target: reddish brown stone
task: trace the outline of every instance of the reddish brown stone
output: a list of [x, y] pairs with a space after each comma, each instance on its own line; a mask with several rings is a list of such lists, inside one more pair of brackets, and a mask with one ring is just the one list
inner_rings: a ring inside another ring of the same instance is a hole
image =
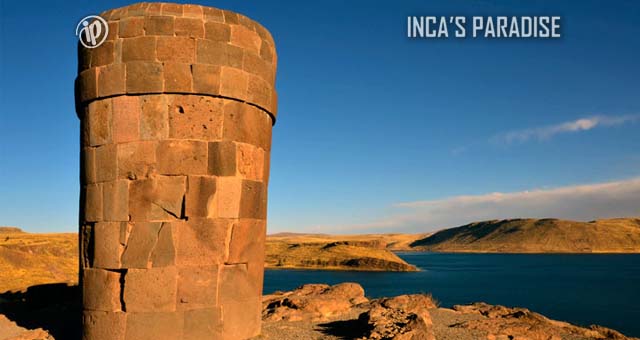
[[234, 142], [226, 141], [221, 142], [210, 142], [208, 148], [208, 170], [209, 174], [219, 176], [235, 176], [236, 174], [237, 165], [236, 146]]
[[83, 314], [83, 340], [101, 339], [124, 340], [125, 336], [126, 318], [126, 314], [122, 312], [85, 311]]
[[136, 37], [144, 35], [144, 17], [130, 17], [129, 18], [125, 18], [119, 21], [119, 37], [123, 38], [127, 38]]
[[174, 17], [170, 16], [146, 16], [144, 21], [145, 33], [147, 35], [173, 35], [174, 29]]
[[265, 81], [268, 88], [270, 88], [269, 84], [273, 84], [275, 80], [274, 78], [275, 72], [272, 65], [269, 64], [259, 56], [255, 54], [251, 53], [245, 53], [243, 63], [243, 70], [251, 74], [255, 75], [259, 77]]
[[85, 310], [104, 311], [121, 311], [120, 296], [120, 273], [101, 269], [91, 269], [87, 268], [83, 270], [83, 306]]
[[257, 54], [260, 53], [260, 49], [262, 40], [258, 34], [241, 25], [231, 25], [231, 36], [230, 40], [231, 44], [244, 48], [248, 50]]
[[93, 268], [113, 269], [117, 269], [121, 268], [120, 258], [124, 248], [120, 242], [121, 224], [126, 222], [100, 222], [95, 224], [94, 229], [94, 244], [93, 255], [94, 253], [93, 264]]
[[120, 144], [117, 145], [118, 169], [118, 178], [131, 180], [140, 179], [147, 177], [155, 172], [156, 154], [156, 142], [148, 141], [139, 141]]
[[203, 18], [203, 13], [202, 6], [198, 5], [186, 4], [182, 6], [183, 8], [183, 15], [184, 17], [201, 19]]
[[267, 189], [264, 183], [250, 180], [242, 180], [242, 195], [240, 205], [239, 217], [243, 218], [266, 219], [267, 209]]
[[190, 18], [176, 18], [175, 20], [174, 27], [176, 36], [184, 36], [194, 38], [204, 38], [204, 25], [202, 20]]
[[112, 125], [112, 108], [111, 99], [104, 99], [106, 100], [94, 101], [88, 105], [88, 115], [87, 115], [89, 127], [89, 142], [91, 146], [96, 146], [110, 143], [112, 139], [112, 133], [111, 129]]
[[177, 273], [176, 267], [171, 267], [167, 267], [144, 269], [129, 269], [125, 276], [125, 280], [123, 297], [127, 312], [151, 312], [176, 311]]
[[162, 222], [138, 222], [132, 224], [131, 232], [126, 242], [126, 246], [123, 253], [121, 261], [123, 268], [151, 268], [150, 258], [151, 260], [151, 254], [158, 240], [158, 234], [162, 225]]
[[102, 221], [103, 217], [103, 203], [102, 184], [90, 184], [85, 187], [84, 216], [84, 220], [89, 222]]
[[129, 142], [139, 140], [140, 120], [140, 113], [141, 109], [139, 99], [137, 96], [118, 96], [113, 98], [113, 142], [118, 143]]
[[252, 74], [248, 74], [248, 83], [247, 88], [246, 99], [250, 102], [257, 105], [266, 110], [269, 110], [271, 106], [272, 93], [273, 89], [271, 87], [266, 81], [261, 78], [257, 76]]
[[141, 101], [142, 109], [140, 123], [140, 138], [144, 140], [156, 140], [168, 138], [169, 134], [167, 99], [165, 95], [148, 95], [141, 97]]
[[224, 20], [225, 23], [230, 24], [235, 24], [235, 25], [239, 24], [238, 14], [237, 13], [226, 10], [223, 10]]
[[160, 141], [157, 149], [158, 167], [159, 173], [169, 175], [194, 174], [192, 175], [206, 174], [207, 170], [207, 142], [180, 140], [166, 140]]
[[188, 182], [185, 203], [185, 215], [190, 218], [195, 217], [215, 217], [214, 214], [216, 210], [215, 202], [216, 178], [207, 176], [188, 176]]
[[122, 48], [122, 62], [139, 61], [147, 61], [151, 62], [156, 60], [156, 38], [148, 36], [127, 38], [123, 39]]
[[96, 175], [95, 152], [95, 148], [90, 147], [86, 147], [82, 149], [82, 161], [83, 169], [82, 167], [83, 181], [82, 179], [83, 184], [92, 184], [96, 182]]
[[93, 99], [97, 97], [97, 68], [90, 68], [81, 72], [76, 80], [76, 86], [78, 90], [77, 95], [80, 102], [84, 102]]
[[274, 59], [274, 54], [275, 54], [274, 50], [272, 46], [268, 44], [266, 40], [263, 40], [262, 43], [260, 51], [260, 55], [262, 59], [269, 63], [270, 63], [275, 66]]
[[243, 186], [242, 183], [242, 179], [234, 177], [220, 177], [217, 179], [216, 192], [214, 197], [215, 205], [217, 208], [216, 217], [225, 218], [240, 218], [240, 211], [242, 191]]
[[145, 14], [146, 12], [146, 8], [148, 7], [148, 3], [136, 3], [126, 7], [128, 16], [140, 16]]
[[141, 313], [127, 313], [127, 320], [125, 340], [173, 340], [182, 339], [182, 332], [184, 325], [183, 314], [172, 312], [145, 312]]
[[129, 202], [129, 192], [128, 188], [129, 184], [129, 180], [116, 180], [103, 183], [103, 219], [106, 221], [129, 221], [129, 216], [128, 206]]
[[178, 276], [177, 310], [189, 310], [201, 308], [210, 308], [218, 305], [218, 265], [208, 265], [206, 266], [185, 266], [179, 267]]
[[171, 223], [164, 222], [158, 235], [158, 240], [152, 252], [151, 257], [152, 267], [163, 267], [175, 265], [175, 244], [174, 239], [175, 229]]
[[218, 66], [202, 64], [192, 64], [193, 84], [193, 88], [194, 92], [198, 93], [213, 94], [218, 94], [220, 90], [220, 67]]
[[162, 3], [149, 3], [147, 8], [145, 12], [146, 15], [158, 15], [162, 14], [162, 9], [161, 11], [162, 5]]
[[245, 301], [237, 302], [223, 303], [222, 307], [223, 315], [223, 332], [222, 339], [248, 339], [259, 335], [261, 330], [261, 306], [260, 297], [254, 293], [255, 297]]
[[224, 22], [224, 20], [223, 11], [219, 9], [210, 7], [203, 7], [203, 15], [205, 20], [207, 21], [220, 22]]
[[169, 114], [170, 138], [190, 139], [213, 140], [220, 140], [222, 137], [223, 103], [223, 99], [204, 96], [182, 95], [174, 95], [170, 97]]
[[127, 93], [158, 93], [163, 91], [163, 77], [162, 64], [153, 62], [128, 62], [126, 68], [126, 83]]
[[129, 206], [131, 221], [167, 221], [182, 217], [182, 205], [186, 189], [185, 176], [151, 176], [149, 179], [131, 181]]
[[176, 224], [176, 229], [178, 234], [177, 249], [177, 259], [176, 263], [180, 266], [196, 266], [213, 265], [222, 262], [224, 259], [229, 235], [230, 237], [231, 221], [224, 219], [189, 219], [188, 223], [182, 223]]
[[96, 171], [96, 180], [99, 182], [111, 181], [116, 179], [117, 175], [117, 159], [116, 146], [113, 144], [108, 144], [99, 146], [95, 149]]
[[270, 116], [264, 111], [252, 106], [232, 101], [228, 101], [225, 105], [224, 110], [225, 116], [223, 125], [224, 129], [223, 134], [223, 139], [252, 144], [268, 151], [270, 150], [271, 142], [272, 121]]
[[200, 309], [186, 311], [184, 315], [184, 323], [183, 340], [217, 340], [223, 338], [223, 328], [222, 311], [221, 307], [217, 306], [212, 308]]
[[205, 22], [205, 39], [212, 40], [212, 41], [229, 42], [230, 38], [231, 30], [229, 25], [220, 23], [212, 22]]
[[248, 263], [257, 258], [263, 258], [265, 238], [266, 238], [266, 221], [250, 219], [242, 219], [233, 224], [231, 238], [229, 248], [229, 254], [226, 263]]
[[92, 50], [91, 55], [91, 67], [96, 67], [110, 64], [114, 62], [115, 58], [115, 50], [113, 41], [104, 41], [102, 44]]
[[159, 61], [168, 62], [166, 61], [182, 63], [195, 63], [195, 52], [196, 40], [190, 37], [174, 36], [168, 37], [158, 37], [157, 44], [157, 56]]
[[165, 62], [164, 65], [164, 91], [169, 92], [191, 92], [192, 90], [191, 68], [190, 64], [181, 63]]
[[248, 74], [241, 70], [235, 68], [225, 67], [221, 67], [221, 85], [220, 94], [224, 96], [233, 98], [242, 99], [246, 99], [248, 86]]
[[108, 22], [109, 31], [106, 41], [115, 41], [119, 36], [119, 26], [118, 22]]
[[197, 39], [196, 44], [196, 62], [199, 64], [228, 65], [227, 45], [226, 43], [215, 41], [201, 39]]
[[[265, 158], [263, 150], [253, 145], [244, 143], [235, 143], [236, 147], [236, 163], [237, 173], [243, 178], [258, 181], [262, 181], [264, 172], [264, 162]], [[209, 161], [211, 162], [211, 157]]]
[[183, 5], [172, 3], [163, 3], [162, 6], [162, 15], [181, 16], [183, 15]]
[[101, 68], [98, 78], [98, 93], [99, 97], [105, 97], [125, 93], [126, 88], [125, 79], [125, 64], [112, 64]]

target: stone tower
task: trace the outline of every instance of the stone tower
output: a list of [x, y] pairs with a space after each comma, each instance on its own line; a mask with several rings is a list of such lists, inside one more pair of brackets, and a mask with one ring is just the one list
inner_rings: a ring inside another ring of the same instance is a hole
[[274, 42], [268, 31], [259, 24], [239, 14], [210, 7], [164, 3], [140, 3], [102, 13], [109, 26], [108, 40], [95, 49], [79, 46], [79, 74], [76, 81], [77, 112], [81, 121], [81, 196], [80, 205], [81, 283], [83, 291], [83, 335], [85, 340], [172, 340], [243, 339], [259, 334], [271, 133], [276, 114], [276, 94], [274, 88], [276, 61]]

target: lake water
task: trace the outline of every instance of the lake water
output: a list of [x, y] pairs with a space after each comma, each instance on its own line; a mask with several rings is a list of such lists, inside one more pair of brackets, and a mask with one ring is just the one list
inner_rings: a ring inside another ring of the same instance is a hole
[[264, 294], [280, 290], [290, 290], [306, 283], [325, 283], [356, 282], [362, 284], [368, 297], [394, 296], [400, 294], [430, 292], [443, 307], [480, 301], [499, 305], [524, 307], [552, 318], [582, 325], [598, 324], [618, 330], [630, 336], [640, 337], [640, 255], [584, 255], [546, 254], [542, 255], [409, 253], [398, 253], [404, 260], [419, 267], [422, 271], [409, 273], [377, 272], [360, 272], [289, 270], [266, 270], [265, 275]]

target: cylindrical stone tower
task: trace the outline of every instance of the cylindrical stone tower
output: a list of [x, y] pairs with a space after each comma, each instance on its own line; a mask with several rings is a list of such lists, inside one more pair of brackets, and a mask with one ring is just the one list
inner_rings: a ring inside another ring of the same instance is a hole
[[169, 340], [243, 339], [259, 334], [271, 134], [276, 112], [275, 76], [276, 56], [273, 39], [264, 27], [244, 16], [232, 12], [203, 6], [162, 3], [141, 3], [101, 13], [110, 26], [107, 40], [97, 48], [79, 47], [79, 73], [76, 83], [77, 112], [81, 120], [81, 205], [80, 209], [81, 281], [83, 292], [83, 338], [87, 340]]

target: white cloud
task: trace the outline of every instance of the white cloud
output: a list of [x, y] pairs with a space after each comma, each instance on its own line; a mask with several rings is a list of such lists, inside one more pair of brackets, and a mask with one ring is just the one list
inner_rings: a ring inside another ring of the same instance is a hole
[[368, 223], [347, 226], [317, 227], [325, 232], [345, 232], [352, 233], [375, 232], [425, 232], [462, 225], [474, 221], [510, 218], [556, 218], [585, 221], [602, 218], [640, 216], [640, 177], [634, 179], [593, 184], [568, 186], [550, 189], [537, 189], [518, 192], [502, 193], [498, 192], [479, 195], [456, 196], [442, 199], [399, 203], [394, 205], [396, 211], [388, 216]]
[[492, 137], [492, 141], [510, 144], [516, 142], [525, 142], [531, 140], [546, 140], [563, 133], [572, 133], [591, 130], [597, 127], [607, 127], [621, 125], [634, 122], [640, 120], [640, 115], [627, 115], [623, 116], [593, 116], [578, 119], [574, 121], [566, 122], [555, 125], [512, 131]]

